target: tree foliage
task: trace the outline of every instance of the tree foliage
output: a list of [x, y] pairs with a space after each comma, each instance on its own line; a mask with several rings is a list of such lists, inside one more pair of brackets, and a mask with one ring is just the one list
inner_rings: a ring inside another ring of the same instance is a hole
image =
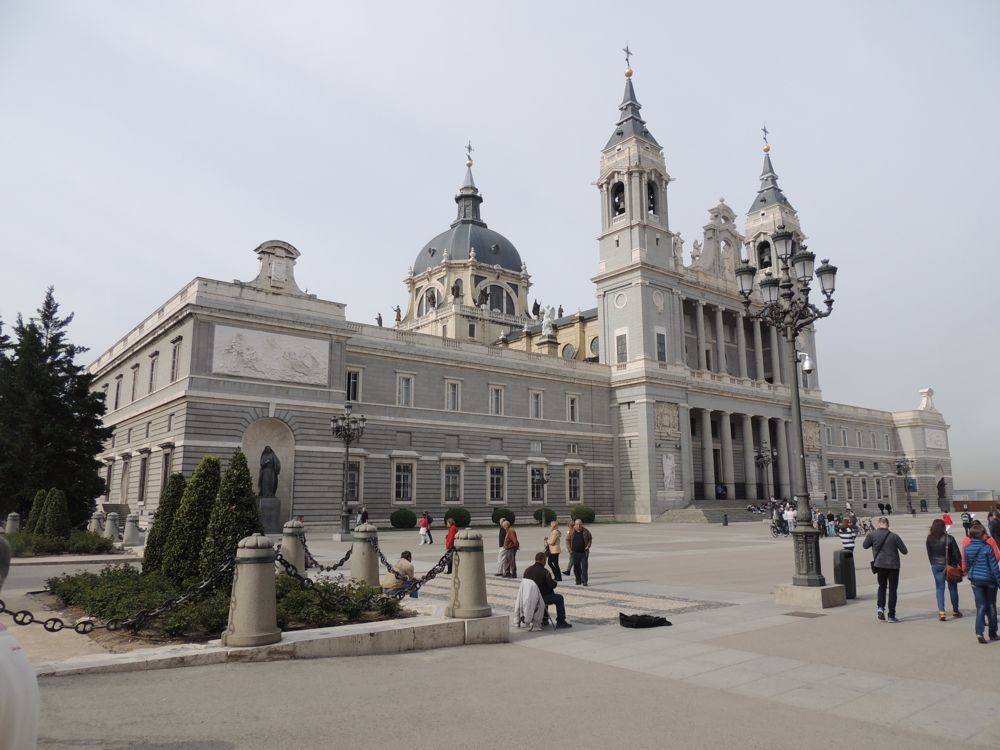
[[38, 490], [35, 494], [25, 525], [24, 530], [27, 533], [34, 533], [48, 494], [45, 490]]
[[60, 540], [66, 540], [70, 537], [71, 526], [68, 511], [66, 494], [61, 490], [53, 487], [48, 493], [34, 531], [36, 534]]
[[179, 508], [183, 495], [186, 483], [183, 474], [178, 472], [170, 475], [161, 495], [153, 521], [147, 533], [142, 568], [143, 573], [149, 573], [161, 569], [165, 547], [176, 514]]
[[178, 584], [196, 577], [199, 571], [200, 556], [215, 498], [218, 493], [220, 481], [220, 459], [216, 456], [204, 456], [185, 487], [179, 508], [174, 516], [163, 554], [161, 569], [168, 578]]
[[105, 409], [102, 394], [92, 392], [93, 376], [76, 363], [76, 357], [88, 350], [69, 343], [66, 331], [74, 316], [59, 317], [59, 307], [50, 286], [36, 315], [26, 322], [19, 315], [13, 329], [13, 340], [4, 333], [0, 322], [0, 514], [15, 510], [25, 513], [38, 487], [55, 485], [65, 492], [70, 522], [74, 526], [83, 524], [93, 512], [95, 498], [104, 492], [104, 483], [98, 472], [101, 464], [95, 459], [112, 431], [101, 424]]
[[217, 566], [235, 554], [237, 545], [242, 538], [257, 533], [264, 533], [247, 459], [238, 447], [229, 463], [220, 485], [211, 513], [203, 547], [201, 551], [201, 574], [206, 575]]

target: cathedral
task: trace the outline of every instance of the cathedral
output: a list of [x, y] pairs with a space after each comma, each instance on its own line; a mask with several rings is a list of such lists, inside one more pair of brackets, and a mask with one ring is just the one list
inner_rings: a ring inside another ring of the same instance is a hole
[[[739, 231], [737, 214], [723, 199], [714, 207], [686, 259], [681, 236], [670, 229], [665, 154], [644, 120], [628, 68], [617, 121], [599, 155], [597, 184], [600, 227], [592, 278], [597, 307], [566, 313], [532, 301], [529, 267], [513, 243], [488, 225], [469, 157], [450, 226], [421, 247], [406, 275], [407, 306], [395, 308], [395, 320], [371, 326], [350, 320], [344, 305], [303, 292], [294, 273], [299, 250], [284, 241], [268, 241], [256, 248], [258, 274], [246, 283], [194, 278], [106, 351], [88, 368], [107, 403], [106, 424], [115, 430], [102, 455], [107, 481], [106, 510], [138, 512], [146, 525], [170, 472], [190, 474], [204, 455], [227, 457], [241, 447], [253, 466], [268, 446], [280, 461], [275, 490], [282, 519], [301, 517], [312, 529], [338, 529], [343, 499], [352, 512], [363, 504], [379, 525], [399, 506], [441, 517], [448, 506], [463, 506], [480, 523], [497, 507], [510, 507], [522, 519], [545, 505], [565, 520], [572, 505], [588, 505], [601, 520], [640, 521], [688, 519], [773, 498], [792, 498], [797, 459], [790, 384], [799, 381], [807, 489], [815, 507], [897, 508], [949, 498], [953, 489], [947, 427], [928, 387], [914, 410], [891, 412], [826, 402], [822, 395], [813, 328], [807, 328], [791, 345], [781, 331], [752, 315], [763, 304], [756, 290], [745, 308], [735, 274], [744, 257], [764, 274], [780, 267], [773, 237], [781, 230], [800, 246], [806, 239], [797, 213], [783, 191], [766, 145], [759, 184]], [[364, 435], [349, 450], [331, 434], [331, 423], [349, 405], [367, 420]], [[904, 456], [912, 461], [901, 475], [897, 465]]]

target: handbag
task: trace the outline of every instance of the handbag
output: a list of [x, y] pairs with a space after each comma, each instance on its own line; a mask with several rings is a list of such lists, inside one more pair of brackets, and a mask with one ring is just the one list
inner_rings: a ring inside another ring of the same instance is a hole
[[947, 534], [946, 550], [945, 554], [944, 579], [950, 583], [960, 583], [964, 577], [964, 573], [961, 567], [951, 564], [951, 546], [954, 540]]

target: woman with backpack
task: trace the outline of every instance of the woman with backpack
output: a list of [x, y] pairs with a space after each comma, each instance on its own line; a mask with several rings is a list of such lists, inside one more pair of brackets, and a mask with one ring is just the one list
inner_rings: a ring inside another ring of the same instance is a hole
[[985, 540], [986, 532], [982, 524], [971, 524], [969, 532], [969, 542], [964, 551], [964, 566], [972, 586], [976, 604], [975, 632], [979, 643], [984, 644], [988, 643], [983, 631], [988, 623], [989, 641], [1000, 640], [998, 633], [997, 608], [997, 592], [1000, 585], [1000, 567], [993, 549]]
[[945, 566], [960, 566], [962, 556], [957, 543], [953, 537], [946, 532], [946, 522], [942, 519], [936, 519], [932, 522], [926, 542], [926, 549], [933, 576], [935, 581], [939, 621], [946, 621], [944, 593], [946, 582], [948, 587], [952, 609], [953, 617], [958, 618], [962, 617], [959, 607], [958, 581], [945, 581]]
[[423, 511], [419, 523], [420, 535], [421, 537], [420, 544], [433, 544], [433, 539], [431, 531], [431, 527], [433, 520], [426, 511]]

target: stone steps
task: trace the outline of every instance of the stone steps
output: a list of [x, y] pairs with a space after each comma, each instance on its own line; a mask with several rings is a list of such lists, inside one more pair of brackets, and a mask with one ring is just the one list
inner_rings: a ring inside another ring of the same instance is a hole
[[762, 522], [768, 518], [764, 515], [747, 512], [745, 505], [740, 507], [735, 506], [701, 505], [696, 503], [684, 508], [667, 510], [655, 519], [655, 522], [682, 523], [723, 523], [723, 515], [728, 515], [728, 523], [747, 522]]

